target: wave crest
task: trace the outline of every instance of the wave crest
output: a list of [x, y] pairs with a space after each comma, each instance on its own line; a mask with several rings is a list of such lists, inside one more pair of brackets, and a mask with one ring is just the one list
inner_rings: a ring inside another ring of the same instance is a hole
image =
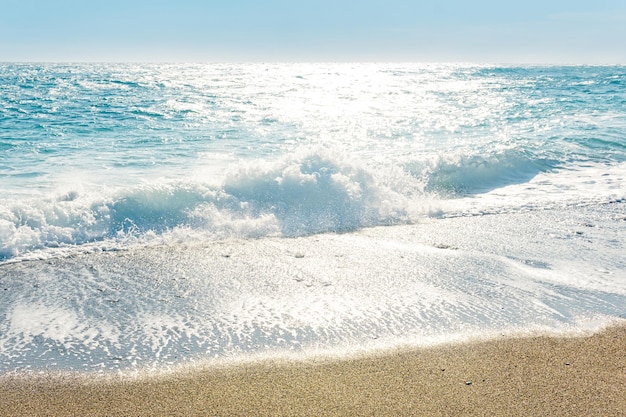
[[423, 170], [421, 174], [424, 179], [426, 191], [431, 192], [461, 194], [483, 193], [508, 185], [526, 183], [540, 173], [548, 171], [556, 167], [557, 161], [533, 157], [532, 155], [512, 149], [503, 151], [480, 154], [463, 154], [440, 156], [432, 160]]
[[275, 162], [258, 161], [240, 164], [230, 169], [219, 184], [210, 184], [200, 178], [174, 183], [159, 183], [115, 190], [106, 190], [100, 195], [73, 191], [62, 193], [60, 197], [28, 201], [11, 201], [0, 208], [0, 259], [9, 259], [35, 250], [112, 240], [123, 242], [133, 239], [145, 239], [182, 229], [201, 232], [215, 238], [272, 236], [296, 236], [327, 232], [340, 232], [371, 226], [412, 222], [427, 211], [415, 198], [419, 193], [406, 193], [407, 189], [420, 189], [419, 180], [397, 170], [373, 169], [352, 159], [321, 150], [309, 150], [287, 156]]

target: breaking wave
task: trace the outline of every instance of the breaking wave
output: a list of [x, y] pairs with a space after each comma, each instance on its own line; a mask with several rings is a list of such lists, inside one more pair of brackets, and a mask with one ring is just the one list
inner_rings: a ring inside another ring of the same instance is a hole
[[549, 171], [559, 166], [559, 161], [546, 158], [537, 158], [529, 152], [524, 152], [512, 149], [502, 151], [478, 154], [464, 154], [440, 156], [430, 161], [421, 174], [425, 179], [427, 191], [438, 192], [446, 194], [473, 193], [481, 193], [508, 185], [528, 182], [538, 174]]
[[0, 203], [0, 262], [23, 257], [36, 251], [49, 250], [62, 250], [88, 244], [101, 244], [105, 247], [170, 238], [182, 241], [193, 239], [257, 238], [269, 236], [291, 237], [331, 232], [346, 232], [365, 227], [413, 223], [431, 215], [441, 215], [445, 206], [442, 201], [486, 193], [494, 189], [514, 184], [525, 184], [540, 174], [560, 170], [558, 161], [541, 158], [533, 158], [531, 154], [513, 150], [485, 154], [440, 156], [436, 159], [409, 164], [398, 161], [381, 164], [324, 149], [303, 149], [273, 161], [258, 160], [235, 163], [225, 170], [219, 179], [196, 176], [183, 181], [162, 181], [116, 188], [108, 187], [64, 190], [52, 196], [26, 200], [7, 200]]
[[199, 177], [183, 182], [163, 182], [118, 189], [83, 192], [73, 190], [51, 197], [26, 201], [9, 201], [0, 205], [0, 258], [5, 260], [36, 250], [112, 240], [120, 242], [140, 238], [150, 238], [168, 232], [186, 230], [200, 231], [213, 238], [279, 236], [296, 236], [327, 232], [340, 232], [371, 226], [412, 222], [426, 212], [416, 201], [420, 185], [418, 180], [397, 170], [392, 173], [369, 169], [362, 165], [323, 151], [310, 151], [289, 156], [273, 162], [258, 161], [239, 164], [227, 171], [221, 181], [212, 183]]

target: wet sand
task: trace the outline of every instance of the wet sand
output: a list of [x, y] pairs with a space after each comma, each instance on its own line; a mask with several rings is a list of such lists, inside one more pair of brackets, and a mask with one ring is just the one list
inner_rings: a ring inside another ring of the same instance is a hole
[[621, 325], [588, 337], [545, 337], [509, 338], [424, 349], [398, 351], [351, 359], [302, 362], [265, 362], [227, 367], [186, 370], [160, 377], [86, 381], [49, 375], [29, 378], [6, 377], [0, 378], [0, 416], [146, 416], [165, 415], [193, 416], [449, 416], [626, 416], [626, 325]]

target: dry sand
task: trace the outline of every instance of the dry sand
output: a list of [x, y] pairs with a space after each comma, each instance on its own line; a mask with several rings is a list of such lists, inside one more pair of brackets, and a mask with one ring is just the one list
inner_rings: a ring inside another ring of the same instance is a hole
[[350, 416], [523, 416], [626, 416], [626, 326], [618, 326], [589, 337], [564, 338], [560, 337], [506, 338], [491, 341], [391, 353], [363, 358], [312, 363], [257, 363], [228, 368], [185, 371], [163, 377], [129, 380], [79, 382], [55, 377], [24, 378], [6, 377], [0, 380], [0, 416], [36, 416], [40, 415], [77, 416], [104, 415], [109, 416], [204, 415], [213, 416]]

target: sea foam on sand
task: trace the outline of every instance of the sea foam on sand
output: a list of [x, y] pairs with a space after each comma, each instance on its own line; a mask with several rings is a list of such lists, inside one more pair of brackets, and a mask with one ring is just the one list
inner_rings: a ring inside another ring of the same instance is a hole
[[2, 377], [0, 385], [0, 415], [60, 415], [218, 415], [311, 416], [327, 415], [436, 416], [446, 415], [569, 416], [623, 416], [626, 411], [626, 328], [623, 324], [586, 337], [548, 337], [502, 338], [489, 341], [425, 348], [344, 360], [296, 363], [266, 361], [222, 368], [183, 370], [158, 377], [90, 379], [52, 376]]
[[202, 242], [189, 240], [111, 252], [96, 251], [65, 257], [2, 265], [2, 313], [7, 319], [0, 323], [1, 372], [72, 370], [94, 372], [118, 370], [129, 372], [164, 369], [191, 362], [236, 361], [262, 356], [347, 355], [402, 346], [423, 346], [496, 335], [529, 332], [558, 333], [594, 330], [625, 316], [626, 282], [624, 278], [622, 202], [591, 208], [583, 207], [428, 220], [414, 225], [372, 228], [344, 234], [324, 234], [295, 238], [272, 238]]

